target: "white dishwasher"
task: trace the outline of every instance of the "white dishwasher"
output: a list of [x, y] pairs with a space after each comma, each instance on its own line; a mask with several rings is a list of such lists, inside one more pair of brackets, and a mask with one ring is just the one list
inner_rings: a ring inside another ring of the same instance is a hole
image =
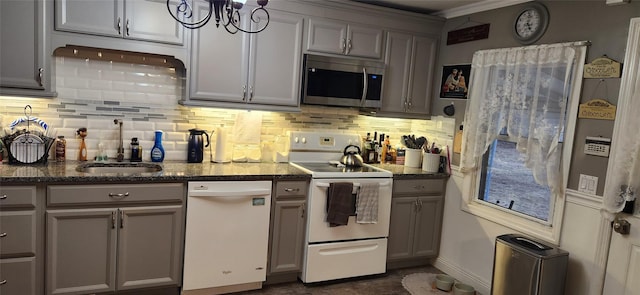
[[216, 294], [234, 292], [261, 288], [263, 282], [266, 278], [271, 192], [272, 181], [211, 181], [207, 182], [189, 182], [186, 219], [185, 246], [182, 294]]

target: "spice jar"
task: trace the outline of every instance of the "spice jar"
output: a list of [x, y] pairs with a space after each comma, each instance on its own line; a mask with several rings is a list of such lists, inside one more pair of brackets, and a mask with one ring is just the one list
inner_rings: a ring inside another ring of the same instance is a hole
[[55, 158], [57, 162], [64, 162], [66, 159], [66, 141], [64, 137], [65, 136], [58, 136], [55, 143]]

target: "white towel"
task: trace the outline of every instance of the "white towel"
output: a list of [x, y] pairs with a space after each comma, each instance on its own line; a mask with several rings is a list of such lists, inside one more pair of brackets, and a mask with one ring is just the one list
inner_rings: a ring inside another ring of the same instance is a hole
[[359, 189], [357, 193], [356, 208], [356, 223], [377, 223], [378, 219], [378, 215], [379, 183], [361, 183]]

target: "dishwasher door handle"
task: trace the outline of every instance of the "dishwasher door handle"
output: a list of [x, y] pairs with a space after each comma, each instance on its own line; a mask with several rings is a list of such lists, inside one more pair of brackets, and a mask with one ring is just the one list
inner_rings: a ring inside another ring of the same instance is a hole
[[271, 195], [271, 189], [254, 189], [252, 190], [231, 190], [223, 191], [225, 190], [215, 191], [189, 191], [189, 197], [242, 197], [264, 195]]

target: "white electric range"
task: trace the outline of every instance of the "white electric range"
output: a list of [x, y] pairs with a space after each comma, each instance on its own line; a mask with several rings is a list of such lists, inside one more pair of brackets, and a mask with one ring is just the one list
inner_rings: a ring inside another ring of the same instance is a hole
[[[386, 271], [387, 240], [389, 229], [393, 176], [391, 172], [366, 164], [361, 167], [352, 167], [335, 165], [343, 155], [345, 147], [352, 144], [360, 146], [361, 140], [359, 135], [353, 134], [310, 132], [290, 132], [290, 164], [310, 174], [312, 178], [308, 195], [307, 208], [308, 212], [302, 273], [300, 277], [303, 282], [308, 283], [383, 273]], [[355, 194], [362, 183], [378, 183], [378, 219], [376, 223], [356, 223], [356, 216], [351, 216], [347, 225], [332, 227], [326, 222], [327, 202], [327, 190], [332, 182], [352, 182]]]

